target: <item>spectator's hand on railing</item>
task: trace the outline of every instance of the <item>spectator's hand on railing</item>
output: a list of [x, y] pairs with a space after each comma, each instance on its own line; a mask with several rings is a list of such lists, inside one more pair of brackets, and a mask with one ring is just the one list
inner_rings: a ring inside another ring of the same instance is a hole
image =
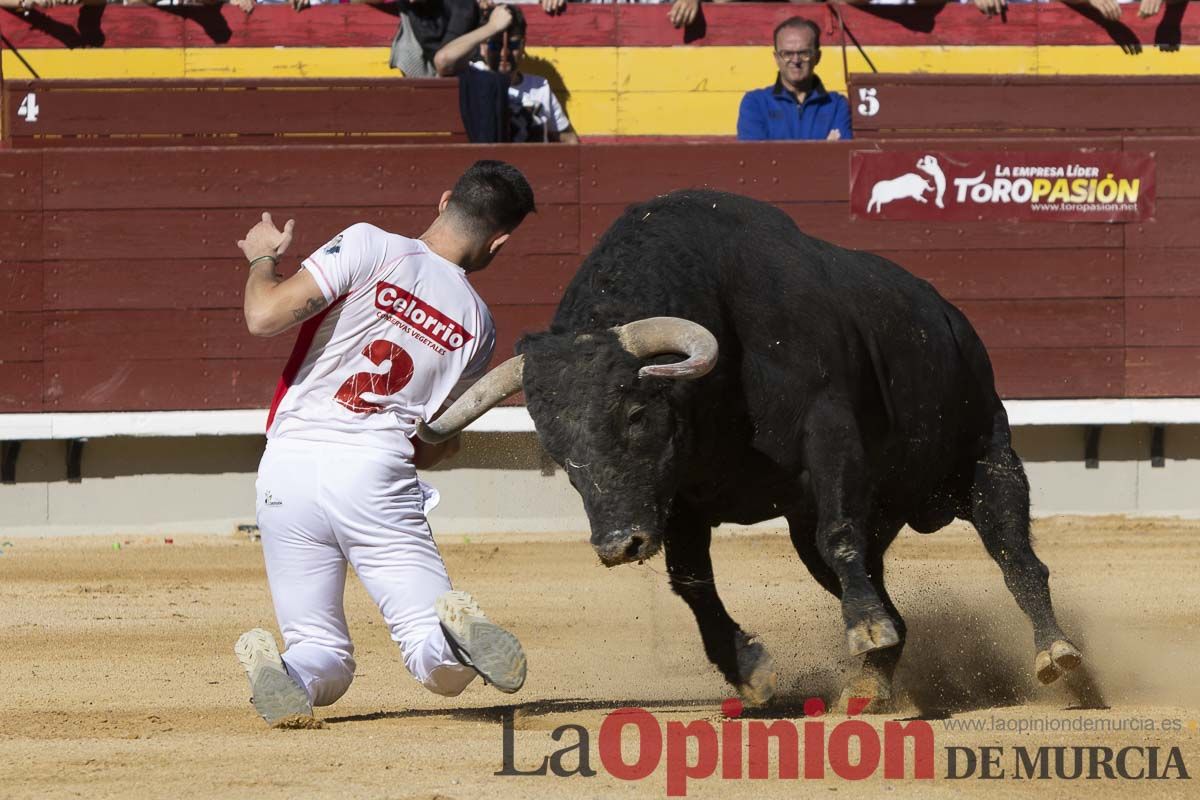
[[566, 0], [540, 0], [540, 4], [546, 14], [555, 14], [564, 10], [566, 5]]
[[254, 11], [256, 0], [228, 0], [228, 3], [241, 10], [248, 15]]
[[700, 0], [673, 0], [672, 6], [667, 17], [675, 28], [688, 27], [696, 18], [699, 12], [699, 4]]
[[1138, 15], [1143, 18], [1147, 18], [1158, 14], [1162, 7], [1162, 0], [1141, 0], [1139, 8]]
[[1116, 21], [1120, 19], [1121, 11], [1119, 3], [1115, 0], [1088, 0], [1089, 4], [1094, 8], [1106, 19], [1112, 21]]
[[299, 11], [303, 10], [311, 6], [311, 0], [290, 0], [292, 6], [294, 10]]
[[827, 141], [837, 141], [841, 139], [841, 134], [839, 130], [835, 128], [830, 131], [826, 138]]
[[1006, 0], [973, 0], [974, 4], [979, 11], [989, 16], [1001, 14], [1004, 10], [1006, 6]]

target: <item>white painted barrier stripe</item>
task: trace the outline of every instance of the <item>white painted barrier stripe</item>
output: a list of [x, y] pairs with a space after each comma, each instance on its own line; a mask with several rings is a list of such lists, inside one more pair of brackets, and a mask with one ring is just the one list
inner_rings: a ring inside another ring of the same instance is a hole
[[1005, 402], [1012, 426], [1067, 425], [1200, 424], [1200, 398], [1140, 398], [1133, 399], [1039, 400], [1018, 400]]
[[[0, 414], [0, 440], [31, 440], [97, 438], [117, 436], [150, 437], [171, 437], [253, 435], [264, 433], [267, 409], [237, 410], [132, 412]], [[1149, 399], [1019, 400], [1005, 401], [1012, 426], [1168, 424], [1200, 424], [1200, 398], [1155, 398]], [[499, 407], [489, 411], [467, 429], [476, 432], [533, 432], [533, 423], [524, 407]]]

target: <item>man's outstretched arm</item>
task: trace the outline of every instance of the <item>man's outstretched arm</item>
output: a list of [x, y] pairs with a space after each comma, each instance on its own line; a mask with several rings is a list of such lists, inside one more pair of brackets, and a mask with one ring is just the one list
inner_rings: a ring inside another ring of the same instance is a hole
[[304, 269], [285, 280], [276, 271], [277, 262], [291, 243], [295, 220], [289, 220], [282, 231], [276, 228], [269, 213], [264, 212], [262, 220], [249, 231], [244, 239], [237, 243], [250, 263], [244, 298], [244, 316], [249, 333], [256, 336], [274, 336], [316, 314], [327, 306], [327, 300], [313, 277]]

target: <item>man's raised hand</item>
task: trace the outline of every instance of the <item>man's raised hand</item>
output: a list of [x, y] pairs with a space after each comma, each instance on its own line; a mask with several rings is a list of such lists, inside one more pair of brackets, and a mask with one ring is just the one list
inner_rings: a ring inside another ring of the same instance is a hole
[[289, 219], [281, 232], [274, 224], [269, 212], [263, 212], [261, 221], [255, 224], [248, 232], [243, 240], [239, 240], [237, 244], [249, 261], [267, 255], [279, 257], [286, 251], [292, 240], [295, 220]]

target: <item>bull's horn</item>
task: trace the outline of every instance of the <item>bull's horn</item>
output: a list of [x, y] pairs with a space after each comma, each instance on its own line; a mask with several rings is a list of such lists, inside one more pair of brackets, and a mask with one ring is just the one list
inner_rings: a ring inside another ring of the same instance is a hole
[[498, 403], [522, 389], [523, 354], [507, 360], [488, 373], [468, 390], [436, 419], [430, 423], [418, 422], [417, 436], [426, 443], [436, 444], [451, 438]]
[[686, 354], [686, 360], [676, 363], [643, 366], [639, 371], [639, 375], [689, 380], [704, 376], [715, 366], [718, 354], [718, 344], [716, 338], [704, 327], [688, 320], [674, 317], [654, 317], [635, 321], [613, 329], [625, 350], [638, 357], [645, 358], [666, 353]]

